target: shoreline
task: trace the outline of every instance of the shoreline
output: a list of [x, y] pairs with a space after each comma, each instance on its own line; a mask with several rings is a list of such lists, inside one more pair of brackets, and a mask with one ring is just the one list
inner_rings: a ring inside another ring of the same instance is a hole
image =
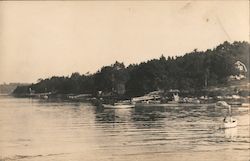
[[[104, 105], [107, 105], [120, 108], [119, 107], [118, 102], [127, 104], [134, 105], [134, 107], [175, 107], [180, 106], [191, 107], [196, 106], [194, 107], [208, 106], [206, 107], [214, 106], [217, 101], [225, 101], [232, 106], [241, 106], [246, 107], [244, 106], [249, 106], [250, 98], [250, 96], [242, 97], [238, 99], [229, 98], [227, 99], [219, 99], [215, 97], [210, 97], [207, 99], [203, 99], [203, 100], [199, 98], [198, 97], [199, 103], [187, 102], [153, 102], [155, 101], [149, 102], [132, 102], [128, 102], [128, 100], [116, 100], [115, 102], [114, 98], [100, 98], [92, 97], [74, 98], [67, 97], [67, 94], [56, 94], [50, 95], [46, 97], [42, 96], [26, 95], [22, 95], [4, 94], [0, 94], [0, 96], [10, 96], [16, 98], [28, 98], [47, 101], [53, 101], [74, 102], [86, 102], [90, 103], [95, 106], [100, 106], [104, 107]], [[195, 98], [198, 99], [196, 97], [188, 97], [191, 98]]]

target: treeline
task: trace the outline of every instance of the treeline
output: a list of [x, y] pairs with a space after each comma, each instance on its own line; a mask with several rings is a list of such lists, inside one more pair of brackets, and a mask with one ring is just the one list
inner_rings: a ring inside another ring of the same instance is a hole
[[48, 92], [52, 92], [60, 94], [74, 94], [89, 93], [96, 95], [100, 90], [104, 93], [116, 93], [129, 97], [142, 95], [149, 92], [160, 89], [166, 90], [170, 89], [191, 90], [199, 90], [210, 86], [225, 85], [230, 75], [235, 75], [239, 74], [234, 65], [235, 61], [240, 61], [244, 63], [249, 70], [249, 50], [250, 44], [247, 42], [236, 42], [230, 43], [226, 41], [213, 49], [209, 49], [205, 51], [199, 51], [195, 50], [182, 56], [176, 57], [164, 57], [163, 55], [158, 59], [149, 60], [149, 61], [138, 64], [132, 64], [127, 67], [125, 67], [123, 63], [117, 62], [109, 66], [105, 66], [95, 73], [91, 74], [80, 75], [79, 73], [74, 73], [69, 77], [58, 77], [54, 76], [46, 79], [40, 79], [37, 83], [27, 86], [20, 86], [15, 89], [14, 94], [20, 94], [29, 93], [31, 88], [37, 93]]

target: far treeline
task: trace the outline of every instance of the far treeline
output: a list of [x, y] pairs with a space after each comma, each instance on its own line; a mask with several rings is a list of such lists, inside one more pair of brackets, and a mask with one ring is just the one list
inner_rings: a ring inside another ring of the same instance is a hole
[[[163, 55], [158, 59], [149, 60], [149, 61], [138, 64], [132, 64], [127, 67], [125, 67], [123, 63], [117, 62], [109, 66], [105, 66], [93, 74], [80, 75], [79, 73], [74, 73], [69, 77], [62, 76], [62, 77], [55, 76], [45, 79], [40, 79], [37, 83], [26, 86], [19, 86], [14, 90], [13, 94], [20, 95], [28, 94], [31, 90], [36, 93], [51, 92], [57, 94], [93, 94], [94, 96], [101, 93], [104, 95], [117, 95], [130, 98], [131, 97], [143, 95], [149, 92], [161, 89], [162, 90], [176, 89], [190, 91], [199, 90], [213, 86], [227, 85], [228, 81], [228, 77], [231, 75], [235, 75], [239, 74], [234, 65], [236, 61], [240, 61], [246, 65], [247, 69], [249, 68], [249, 50], [250, 44], [247, 42], [236, 42], [230, 43], [226, 41], [213, 49], [209, 49], [205, 51], [201, 51], [195, 50], [182, 56], [174, 57], [164, 57]], [[247, 76], [247, 80], [249, 77], [249, 70]]]

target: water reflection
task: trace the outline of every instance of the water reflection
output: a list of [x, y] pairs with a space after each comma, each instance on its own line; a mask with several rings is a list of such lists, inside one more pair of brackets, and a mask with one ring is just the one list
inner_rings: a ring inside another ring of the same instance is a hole
[[164, 122], [164, 118], [166, 117], [165, 113], [165, 109], [161, 107], [146, 107], [148, 108], [140, 107], [135, 107], [131, 112], [131, 118], [133, 123], [136, 128], [140, 129], [157, 128], [163, 128], [165, 123]]
[[[225, 159], [224, 156], [227, 155], [227, 161], [248, 160], [248, 156], [250, 139], [249, 136], [249, 115], [247, 110], [233, 109], [234, 117], [238, 120], [239, 124], [238, 128], [227, 129], [223, 130], [219, 129], [223, 118], [227, 111], [223, 108], [203, 107], [141, 107], [121, 109], [108, 109], [95, 107], [87, 103], [59, 102], [50, 102], [27, 99], [0, 98], [0, 128], [1, 132], [0, 145], [0, 160], [23, 160], [27, 161], [38, 160], [46, 161], [53, 160], [85, 160], [89, 161], [102, 160], [107, 161], [111, 160], [122, 161], [136, 160], [141, 161], [157, 160], [161, 161], [166, 160], [188, 160], [188, 161], [205, 159], [218, 161]], [[237, 152], [237, 157], [233, 156]]]
[[142, 107], [137, 107], [135, 108], [134, 108], [133, 112], [132, 117], [134, 121], [158, 121], [163, 119], [164, 117], [165, 119], [165, 115], [164, 113], [166, 112], [165, 108], [159, 107], [146, 107], [148, 108]]
[[229, 128], [224, 130], [225, 132], [225, 137], [228, 139], [236, 140], [238, 132], [238, 128], [236, 127], [234, 128]]
[[102, 112], [96, 113], [96, 121], [100, 123], [113, 123], [118, 122], [119, 116], [117, 116], [114, 109], [109, 109], [107, 110], [103, 110]]

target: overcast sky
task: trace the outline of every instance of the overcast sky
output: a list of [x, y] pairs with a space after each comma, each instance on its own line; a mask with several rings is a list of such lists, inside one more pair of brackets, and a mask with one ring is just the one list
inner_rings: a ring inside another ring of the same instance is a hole
[[69, 75], [73, 72], [78, 72], [83, 74], [89, 71], [92, 73], [95, 72], [103, 66], [112, 64], [117, 60], [123, 62], [127, 65], [131, 63], [137, 63], [154, 58], [158, 58], [163, 54], [169, 56], [181, 55], [194, 49], [203, 50], [214, 47], [226, 40], [230, 42], [236, 41], [249, 41], [249, 1], [238, 1], [203, 1], [199, 2], [195, 1], [168, 1], [152, 2], [144, 1], [134, 2], [128, 1], [124, 2], [106, 1], [95, 2], [79, 1], [66, 1], [42, 2], [26, 1], [16, 2], [10, 1], [0, 2], [0, 83], [7, 82], [35, 82], [40, 78], [46, 78], [54, 75], [61, 76], [65, 76]]

